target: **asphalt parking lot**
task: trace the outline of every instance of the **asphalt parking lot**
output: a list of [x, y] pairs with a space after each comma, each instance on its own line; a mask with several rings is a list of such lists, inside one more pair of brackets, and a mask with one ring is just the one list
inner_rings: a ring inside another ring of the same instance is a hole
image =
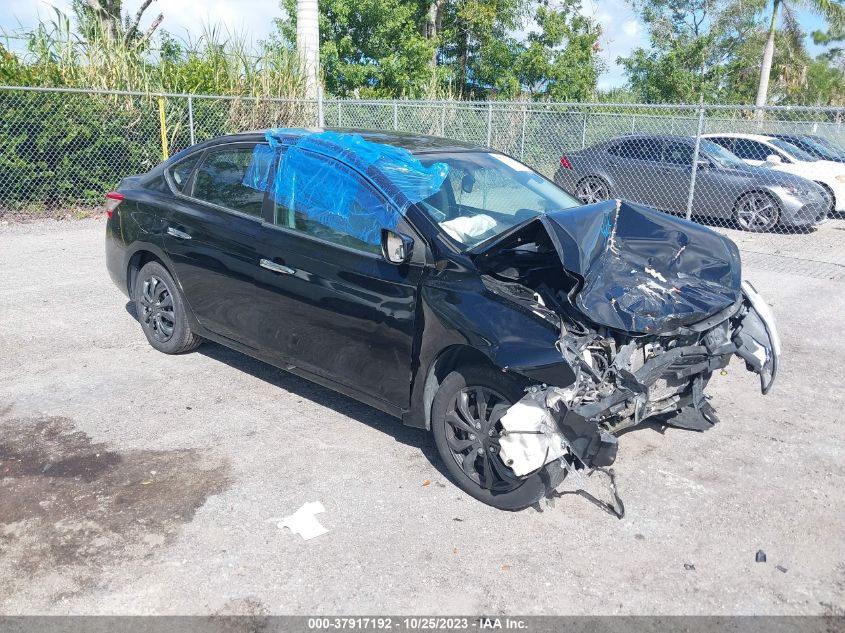
[[[746, 266], [746, 275], [772, 304], [782, 330], [784, 361], [778, 383], [770, 396], [760, 396], [757, 379], [737, 361], [708, 388], [722, 423], [705, 434], [649, 426], [623, 434], [614, 471], [627, 514], [621, 521], [580, 495], [564, 494], [551, 504], [517, 513], [498, 512], [462, 494], [444, 475], [429, 437], [363, 405], [217, 345], [207, 344], [194, 353], [172, 358], [149, 348], [122, 295], [110, 282], [103, 264], [103, 220], [0, 226], [0, 613], [194, 614], [287, 613], [312, 614], [833, 614], [845, 610], [845, 400], [843, 396], [845, 285], [840, 281]], [[277, 520], [311, 501], [321, 501], [326, 511], [317, 518], [330, 532], [307, 542], [276, 525]], [[587, 489], [600, 500], [611, 496], [605, 478], [590, 477]], [[841, 230], [828, 223], [822, 238], [841, 239]], [[754, 562], [758, 549], [766, 552], [767, 563]]]

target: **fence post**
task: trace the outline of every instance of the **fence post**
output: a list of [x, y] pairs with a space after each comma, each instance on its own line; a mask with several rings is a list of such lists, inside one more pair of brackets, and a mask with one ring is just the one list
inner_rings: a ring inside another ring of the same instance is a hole
[[581, 149], [586, 149], [586, 135], [588, 115], [588, 111], [585, 110], [583, 118], [582, 130], [581, 141]]
[[444, 100], [442, 104], [440, 134], [442, 137], [445, 136], [446, 108], [446, 101]]
[[166, 102], [165, 97], [161, 96], [158, 99], [159, 118], [160, 128], [160, 140], [161, 144], [162, 160], [166, 160], [169, 158], [169, 154], [167, 138], [166, 117]]
[[634, 112], [632, 115], [631, 130], [631, 134], [634, 134], [636, 130], [635, 125], [636, 114]]
[[703, 126], [704, 116], [704, 108], [699, 108], [698, 126], [695, 141], [694, 150], [691, 167], [690, 187], [687, 204], [686, 215], [686, 219], [690, 220], [691, 218], [695, 186], [698, 168], [698, 161], [700, 149], [700, 144]]
[[486, 146], [489, 147], [491, 146], [492, 138], [492, 103], [488, 102], [487, 107], [487, 131]]
[[323, 94], [323, 90], [322, 86], [318, 86], [317, 95], [317, 127], [322, 128], [324, 127], [324, 109]]
[[398, 131], [398, 103], [394, 98], [393, 107], [393, 127], [394, 131]]
[[526, 133], [527, 113], [527, 107], [523, 103], [523, 113], [521, 133], [520, 148], [520, 161], [524, 161], [524, 157], [525, 137]]
[[342, 123], [341, 108], [342, 101], [341, 99], [337, 99], [337, 125], [339, 128], [342, 127]]
[[193, 145], [195, 144], [195, 135], [193, 113], [193, 107], [192, 96], [190, 95], [187, 97], [188, 105], [189, 130], [190, 136], [190, 144]]

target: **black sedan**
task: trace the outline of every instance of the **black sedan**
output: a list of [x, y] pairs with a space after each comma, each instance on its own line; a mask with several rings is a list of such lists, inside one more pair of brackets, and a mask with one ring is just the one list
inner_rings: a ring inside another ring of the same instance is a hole
[[368, 403], [414, 427], [431, 430], [440, 455], [456, 483], [474, 497], [501, 509], [521, 509], [539, 500], [561, 482], [566, 472], [609, 465], [616, 457], [616, 432], [655, 416], [676, 427], [706, 430], [718, 421], [703, 392], [709, 378], [737, 353], [760, 376], [763, 393], [770, 388], [777, 370], [779, 342], [770, 310], [749, 284], [741, 281], [739, 254], [732, 241], [705, 228], [643, 207], [612, 200], [585, 206], [536, 172], [504, 154], [444, 139], [388, 133], [283, 129], [221, 137], [189, 148], [144, 175], [128, 177], [107, 198], [106, 255], [110, 277], [132, 300], [149, 344], [168, 354], [188, 352], [208, 338]]

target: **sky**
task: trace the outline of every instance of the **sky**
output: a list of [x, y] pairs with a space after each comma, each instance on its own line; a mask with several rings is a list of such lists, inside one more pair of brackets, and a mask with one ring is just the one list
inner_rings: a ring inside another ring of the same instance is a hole
[[[162, 28], [183, 40], [194, 41], [201, 35], [204, 24], [220, 23], [230, 30], [249, 34], [254, 41], [266, 38], [273, 30], [272, 18], [281, 16], [278, 0], [162, 0], [156, 0], [147, 11], [142, 22], [142, 29], [161, 11], [165, 16]], [[648, 47], [647, 34], [626, 0], [583, 0], [583, 12], [597, 20], [603, 27], [601, 55], [607, 64], [607, 71], [599, 78], [599, 88], [604, 90], [625, 85], [624, 73], [615, 60], [620, 56], [627, 56], [636, 46]], [[39, 17], [48, 18], [53, 15], [53, 6], [69, 14], [72, 0], [0, 0], [0, 34], [12, 34], [19, 29], [35, 26]], [[823, 26], [821, 19], [806, 12], [798, 12], [798, 19], [807, 34]], [[124, 0], [125, 9], [133, 14], [141, 0]], [[7, 42], [12, 51], [22, 51], [23, 42], [12, 39]], [[818, 48], [808, 41], [809, 52], [818, 53]]]

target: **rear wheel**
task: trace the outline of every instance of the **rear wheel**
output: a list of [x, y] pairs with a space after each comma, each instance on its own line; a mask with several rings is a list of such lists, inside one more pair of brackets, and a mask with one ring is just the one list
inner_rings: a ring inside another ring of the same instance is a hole
[[579, 182], [576, 188], [576, 195], [584, 204], [590, 204], [600, 202], [610, 198], [610, 187], [602, 178], [595, 176], [588, 176]]
[[780, 210], [774, 198], [765, 192], [749, 192], [740, 197], [736, 204], [734, 211], [734, 218], [737, 224], [741, 229], [752, 232], [762, 232], [772, 229], [777, 225], [780, 215]]
[[140, 269], [133, 290], [136, 313], [149, 343], [156, 349], [166, 354], [177, 354], [193, 350], [201, 344], [202, 339], [191, 331], [188, 321], [184, 301], [174, 280], [165, 267], [157, 262], [149, 262]]
[[432, 430], [438, 451], [448, 471], [459, 487], [478, 500], [497, 508], [507, 510], [520, 510], [537, 502], [558, 486], [565, 476], [565, 470], [555, 461], [541, 468], [537, 473], [525, 478], [518, 478], [500, 458], [501, 418], [509, 407], [524, 396], [523, 384], [502, 372], [486, 366], [468, 366], [452, 372], [442, 381], [432, 404]]

